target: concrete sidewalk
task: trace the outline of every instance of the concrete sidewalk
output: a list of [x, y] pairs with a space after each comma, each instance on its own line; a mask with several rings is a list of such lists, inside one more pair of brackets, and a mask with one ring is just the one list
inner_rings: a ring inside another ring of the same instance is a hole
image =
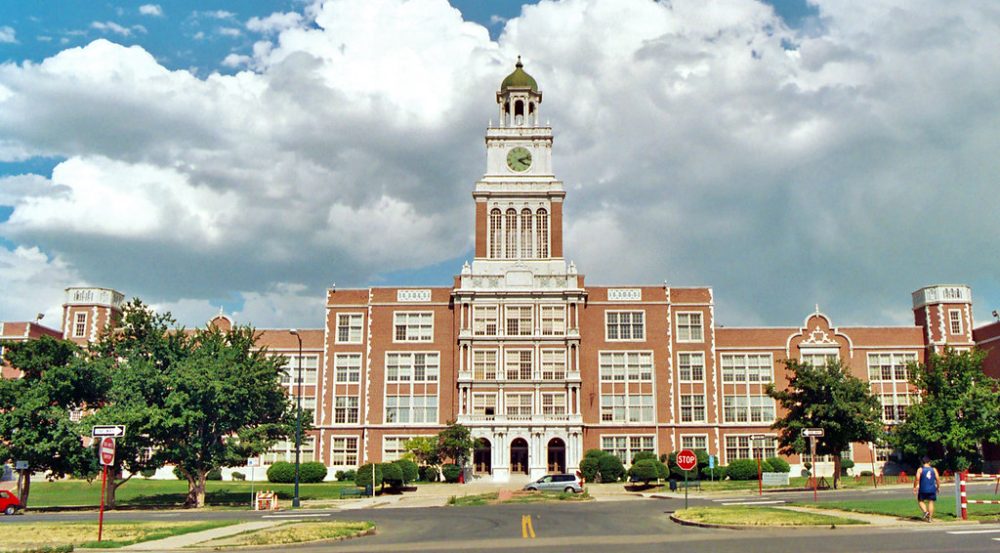
[[273, 527], [288, 522], [288, 520], [262, 520], [232, 525], [198, 532], [194, 532], [153, 541], [148, 541], [117, 549], [117, 551], [163, 551], [174, 550], [188, 547], [212, 540], [236, 535], [241, 533]]

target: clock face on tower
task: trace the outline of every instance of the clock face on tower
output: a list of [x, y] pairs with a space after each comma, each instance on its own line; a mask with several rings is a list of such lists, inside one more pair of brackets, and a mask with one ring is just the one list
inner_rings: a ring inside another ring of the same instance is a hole
[[511, 149], [507, 156], [507, 164], [510, 169], [517, 172], [525, 172], [531, 165], [532, 159], [531, 152], [525, 148], [519, 146]]

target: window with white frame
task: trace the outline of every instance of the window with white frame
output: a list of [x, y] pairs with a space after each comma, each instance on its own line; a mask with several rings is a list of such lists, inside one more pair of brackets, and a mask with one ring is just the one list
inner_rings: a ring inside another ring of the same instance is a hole
[[543, 336], [560, 336], [566, 334], [566, 313], [565, 306], [561, 305], [543, 305], [540, 307], [541, 325], [541, 331]]
[[869, 353], [867, 357], [869, 377], [869, 381], [891, 381], [906, 382], [908, 378], [907, 364], [916, 362], [917, 358], [916, 353], [898, 352], [887, 352], [885, 353]]
[[358, 464], [358, 437], [333, 437], [331, 440], [331, 465], [336, 466], [356, 467]]
[[840, 356], [836, 350], [831, 351], [803, 352], [802, 351], [801, 358], [803, 364], [809, 364], [815, 367], [824, 367], [829, 363], [837, 361]]
[[414, 436], [383, 436], [383, 451], [382, 462], [391, 462], [402, 458], [408, 451], [404, 444]]
[[653, 422], [653, 396], [649, 394], [601, 394], [601, 422]]
[[681, 422], [704, 422], [706, 418], [705, 413], [705, 397], [701, 394], [696, 394], [686, 395], [680, 395], [680, 414]]
[[361, 359], [361, 353], [340, 353], [334, 355], [334, 374], [336, 383], [356, 383], [360, 382]]
[[489, 417], [493, 417], [496, 415], [497, 397], [496, 393], [473, 393], [472, 398], [473, 402], [472, 411], [474, 415]]
[[532, 350], [514, 350], [512, 351], [506, 351], [506, 378], [510, 380], [532, 380]]
[[726, 462], [730, 463], [735, 460], [740, 459], [752, 459], [760, 457], [766, 459], [777, 455], [776, 439], [772, 436], [768, 436], [762, 440], [751, 440], [750, 435], [738, 435], [736, 436], [726, 436], [725, 442]]
[[428, 395], [390, 395], [386, 396], [385, 419], [386, 424], [407, 423], [437, 423], [437, 397]]
[[599, 370], [601, 382], [652, 382], [653, 360], [652, 352], [636, 351], [608, 351], [599, 353]]
[[549, 254], [548, 225], [548, 215], [546, 209], [538, 209], [536, 213], [536, 226], [537, 248], [537, 257], [543, 259], [548, 258]]
[[951, 334], [955, 335], [959, 335], [963, 334], [962, 314], [961, 310], [955, 309], [951, 309], [949, 312], [949, 316], [950, 330]]
[[606, 341], [641, 341], [645, 339], [644, 315], [644, 311], [608, 311], [605, 313], [606, 325]]
[[490, 257], [494, 259], [498, 259], [502, 258], [502, 214], [500, 210], [495, 208], [490, 212], [489, 223], [490, 227], [489, 231], [490, 253]]
[[693, 353], [683, 352], [678, 354], [678, 368], [680, 381], [685, 382], [704, 382], [704, 353]]
[[359, 420], [359, 398], [356, 396], [338, 396], [334, 398], [334, 424], [356, 424]]
[[532, 313], [534, 309], [530, 306], [507, 306], [505, 310], [506, 320], [506, 336], [531, 336], [533, 332], [533, 318]]
[[553, 350], [547, 349], [541, 351], [541, 363], [542, 379], [549, 380], [561, 380], [566, 378], [566, 350]]
[[702, 450], [707, 451], [708, 449], [708, 439], [707, 435], [681, 435], [681, 445], [682, 449]]
[[565, 415], [567, 411], [566, 406], [566, 395], [563, 391], [558, 393], [542, 393], [541, 397], [542, 403], [542, 415]]
[[392, 352], [386, 354], [386, 382], [437, 382], [439, 374], [439, 352], [416, 352], [410, 353]]
[[768, 396], [754, 395], [749, 396], [742, 395], [724, 396], [724, 422], [773, 422], [775, 415], [775, 407], [774, 400]]
[[886, 462], [890, 460], [895, 453], [894, 448], [888, 445], [876, 444], [875, 449], [875, 458], [876, 462]]
[[349, 344], [358, 344], [362, 343], [363, 313], [337, 313], [337, 326], [336, 343]]
[[625, 464], [629, 464], [636, 454], [643, 452], [655, 453], [654, 435], [614, 435], [614, 436], [601, 436], [601, 449], [604, 451], [616, 456]]
[[911, 402], [911, 396], [908, 394], [887, 395], [878, 396], [882, 406], [883, 416], [883, 420], [888, 424], [894, 424], [903, 422], [907, 419], [906, 411]]
[[473, 350], [473, 376], [475, 380], [494, 380], [497, 378], [498, 358], [498, 354], [497, 350]]
[[[313, 385], [317, 383], [319, 356], [312, 354], [304, 354], [301, 358], [302, 385]], [[283, 354], [284, 360], [285, 361], [282, 367], [281, 383], [285, 385], [293, 385], [297, 384], [293, 375], [297, 375], [299, 371], [299, 356], [295, 355]]]
[[680, 312], [676, 314], [677, 330], [677, 342], [702, 342], [704, 338], [703, 324], [701, 312]]
[[317, 399], [315, 396], [301, 397], [301, 406], [303, 414], [303, 419], [315, 421], [315, 415], [316, 411]]
[[394, 342], [429, 342], [433, 340], [433, 312], [394, 312]]
[[495, 305], [475, 305], [473, 308], [473, 331], [475, 336], [498, 336], [498, 320], [499, 308]]
[[505, 395], [506, 414], [508, 418], [519, 418], [530, 417], [532, 414], [533, 395], [529, 393], [509, 393]]
[[723, 382], [730, 383], [769, 383], [773, 381], [773, 363], [771, 354], [727, 353], [721, 355], [720, 359]]
[[[290, 462], [294, 460], [295, 450], [295, 440], [284, 440], [275, 443], [267, 452], [260, 456], [263, 464], [273, 464], [280, 461]], [[314, 436], [304, 436], [300, 444], [300, 459], [304, 462], [312, 461], [315, 456], [315, 445], [316, 441]]]
[[75, 319], [73, 329], [73, 337], [78, 338], [85, 337], [86, 333], [87, 313], [83, 312], [77, 312], [75, 315]]

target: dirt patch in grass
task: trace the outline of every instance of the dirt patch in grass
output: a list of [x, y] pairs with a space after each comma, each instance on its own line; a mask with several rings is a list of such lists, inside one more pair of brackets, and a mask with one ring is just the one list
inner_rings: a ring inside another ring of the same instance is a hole
[[728, 506], [722, 507], [697, 507], [677, 511], [674, 516], [678, 519], [688, 522], [729, 526], [764, 527], [817, 526], [867, 524], [863, 521], [817, 513], [806, 513], [770, 507]]
[[211, 529], [235, 524], [235, 521], [183, 522], [131, 522], [125, 521], [105, 522], [103, 530], [103, 541], [97, 542], [98, 526], [96, 522], [22, 523], [8, 523], [3, 526], [3, 536], [0, 552], [28, 550], [45, 547], [57, 547], [74, 546], [80, 548], [115, 548], [187, 533]]
[[449, 498], [448, 505], [457, 506], [466, 506], [489, 505], [513, 503], [538, 503], [562, 501], [588, 501], [593, 499], [585, 489], [583, 493], [526, 491], [513, 491], [510, 496], [500, 500], [497, 492], [493, 492], [473, 495], [453, 496]]
[[202, 546], [252, 546], [277, 545], [352, 538], [368, 534], [374, 531], [375, 527], [374, 523], [365, 521], [299, 521], [245, 533], [235, 536], [202, 544]]

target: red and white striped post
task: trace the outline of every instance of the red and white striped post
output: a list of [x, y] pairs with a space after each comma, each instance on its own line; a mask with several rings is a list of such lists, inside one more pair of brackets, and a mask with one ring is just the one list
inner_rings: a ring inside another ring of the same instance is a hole
[[958, 474], [959, 483], [959, 494], [961, 518], [963, 521], [968, 519], [967, 512], [967, 500], [966, 485], [967, 471], [963, 471]]

